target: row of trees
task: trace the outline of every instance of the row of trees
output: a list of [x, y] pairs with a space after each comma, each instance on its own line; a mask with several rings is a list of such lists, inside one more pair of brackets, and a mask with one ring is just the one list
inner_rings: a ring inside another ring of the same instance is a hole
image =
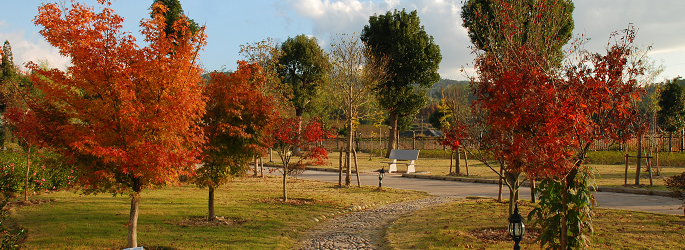
[[[206, 45], [205, 29], [184, 15], [178, 0], [155, 0], [151, 7], [150, 18], [140, 21], [145, 46], [141, 46], [132, 35], [121, 30], [123, 19], [107, 6], [110, 1], [102, 0], [100, 11], [76, 2], [69, 7], [53, 4], [42, 4], [33, 23], [44, 28], [39, 33], [63, 55], [70, 58], [72, 65], [64, 71], [28, 62], [29, 74], [23, 74], [12, 65], [11, 50], [3, 53], [3, 108], [8, 107], [4, 115], [14, 134], [28, 145], [27, 150], [40, 148], [60, 153], [78, 172], [78, 186], [86, 193], [127, 194], [131, 199], [128, 239], [128, 247], [137, 247], [137, 223], [141, 194], [144, 189], [177, 182], [181, 176], [189, 176], [199, 186], [209, 188], [208, 219], [214, 219], [214, 191], [234, 175], [245, 172], [248, 161], [265, 154], [268, 148], [274, 148], [283, 161], [283, 199], [287, 200], [286, 180], [290, 173], [301, 170], [309, 159], [319, 163], [328, 154], [317, 144], [330, 135], [319, 118], [303, 118], [315, 97], [323, 92], [332, 92], [346, 121], [347, 134], [353, 134], [359, 118], [369, 115], [377, 103], [389, 112], [393, 121], [417, 112], [426, 102], [426, 90], [440, 78], [436, 72], [441, 57], [438, 48], [420, 25], [416, 12], [395, 11], [372, 17], [360, 37], [341, 35], [333, 42], [330, 54], [324, 53], [315, 39], [302, 35], [290, 38], [280, 45], [268, 40], [242, 46], [241, 51], [247, 61], [240, 61], [235, 72], [214, 72], [203, 74], [197, 53]], [[352, 149], [353, 141], [347, 141], [348, 162]], [[346, 185], [350, 185], [350, 167], [348, 163]], [[22, 75], [22, 81], [11, 78], [14, 74]]]

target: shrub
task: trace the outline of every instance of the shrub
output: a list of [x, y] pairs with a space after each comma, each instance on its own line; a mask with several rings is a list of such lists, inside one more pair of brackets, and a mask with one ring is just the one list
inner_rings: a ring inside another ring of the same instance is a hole
[[[28, 178], [29, 184], [28, 191], [42, 191], [55, 190], [71, 186], [74, 181], [76, 175], [71, 167], [65, 164], [61, 156], [55, 153], [47, 151], [35, 154], [31, 158], [31, 165]], [[4, 194], [9, 195], [13, 193], [19, 193], [24, 191], [26, 172], [26, 156], [22, 151], [5, 150], [0, 152], [0, 191]]]
[[666, 179], [665, 180], [666, 186], [670, 189], [675, 191], [684, 192], [685, 192], [685, 172], [681, 173], [683, 174], [673, 176]]

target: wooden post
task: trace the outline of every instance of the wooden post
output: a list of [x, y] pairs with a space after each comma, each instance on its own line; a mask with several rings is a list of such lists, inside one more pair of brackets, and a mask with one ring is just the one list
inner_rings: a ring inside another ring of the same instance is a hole
[[650, 186], [653, 186], [653, 179], [651, 167], [651, 158], [649, 155], [647, 158], [647, 164], [649, 175], [650, 182]]
[[627, 185], [627, 179], [628, 163], [628, 156], [629, 158], [628, 154], [625, 154], [625, 173], [624, 178], [625, 176], [624, 185]]

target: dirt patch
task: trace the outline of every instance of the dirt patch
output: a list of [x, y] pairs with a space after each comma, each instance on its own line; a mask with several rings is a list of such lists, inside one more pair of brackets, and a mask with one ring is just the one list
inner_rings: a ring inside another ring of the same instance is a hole
[[3, 209], [21, 208], [22, 207], [28, 206], [37, 205], [45, 203], [55, 202], [57, 200], [55, 199], [48, 199], [50, 200], [42, 199], [30, 199], [32, 200], [24, 201], [25, 200], [15, 201], [9, 202]]
[[296, 206], [302, 205], [306, 205], [315, 204], [318, 202], [314, 199], [296, 198], [290, 198], [286, 201], [284, 203], [283, 199], [279, 198], [267, 198], [263, 199], [259, 199], [259, 201], [257, 202], [264, 203], [274, 203], [281, 204], [298, 205]]
[[241, 225], [247, 221], [245, 220], [232, 218], [228, 218], [217, 216], [215, 220], [208, 220], [207, 217], [195, 217], [187, 219], [182, 220], [172, 224], [184, 227], [204, 227], [227, 226], [237, 226]]
[[[485, 228], [487, 229], [482, 229], [471, 231], [470, 234], [474, 237], [478, 238], [484, 242], [494, 243], [499, 242], [508, 242], [513, 241], [507, 230], [503, 228]], [[526, 229], [522, 242], [534, 242], [540, 234], [540, 231], [536, 229]]]

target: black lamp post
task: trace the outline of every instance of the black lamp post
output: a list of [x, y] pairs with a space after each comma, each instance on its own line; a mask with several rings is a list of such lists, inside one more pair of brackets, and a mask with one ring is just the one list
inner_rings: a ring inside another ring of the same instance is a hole
[[384, 177], [385, 173], [384, 166], [379, 172], [379, 177], [378, 175], [379, 181], [379, 189], [383, 188], [382, 187], [382, 180]]
[[517, 204], [514, 211], [514, 212], [509, 218], [509, 225], [508, 229], [509, 233], [512, 237], [513, 241], [515, 242], [514, 249], [515, 250], [520, 250], [520, 246], [519, 244], [522, 239], [525, 232], [525, 226], [523, 223], [523, 217], [519, 214]]

